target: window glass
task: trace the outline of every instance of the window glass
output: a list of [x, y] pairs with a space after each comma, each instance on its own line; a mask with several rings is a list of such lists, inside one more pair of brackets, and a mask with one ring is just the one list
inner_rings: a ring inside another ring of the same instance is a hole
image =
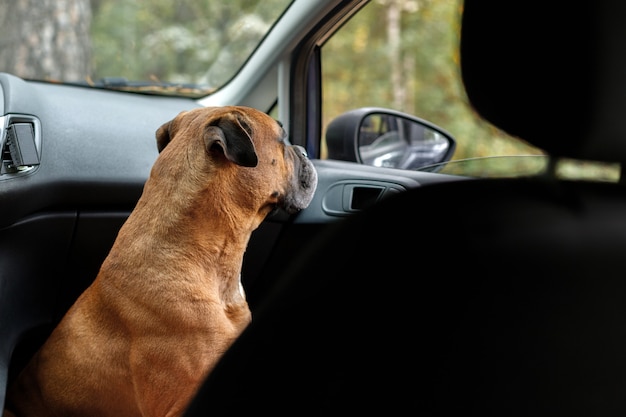
[[[509, 136], [477, 117], [468, 105], [460, 78], [458, 45], [460, 8], [461, 3], [457, 0], [371, 0], [322, 46], [322, 123], [324, 128], [334, 118], [351, 109], [370, 106], [389, 108], [420, 117], [441, 127], [452, 134], [457, 141], [457, 149], [452, 159], [497, 155], [543, 154], [538, 150], [517, 139]], [[324, 142], [322, 142], [322, 158], [326, 155]]]
[[[72, 1], [43, 0], [15, 1], [4, 1], [0, 11], [0, 26], [4, 30], [0, 44], [0, 71], [8, 72], [24, 78], [155, 94], [203, 97], [219, 89], [236, 74], [269, 31], [290, 5], [293, 0], [176, 0], [142, 1], [110, 0]], [[35, 3], [37, 14], [32, 10]]]

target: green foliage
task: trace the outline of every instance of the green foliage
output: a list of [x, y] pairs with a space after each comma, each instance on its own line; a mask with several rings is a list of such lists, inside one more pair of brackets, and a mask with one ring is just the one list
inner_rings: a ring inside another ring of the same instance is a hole
[[[455, 160], [475, 156], [517, 154], [537, 154], [542, 152], [517, 139], [512, 138], [479, 118], [468, 104], [460, 78], [458, 45], [459, 41], [461, 4], [459, 0], [372, 0], [334, 35], [323, 47], [322, 63], [324, 84], [323, 97], [323, 118], [325, 127], [335, 116], [356, 107], [374, 106], [392, 108], [422, 117], [448, 130], [459, 142]], [[390, 7], [400, 7], [400, 51], [395, 57], [391, 53], [391, 40], [387, 31], [389, 27], [387, 18]], [[396, 73], [395, 82], [392, 76], [394, 69]], [[396, 96], [403, 97], [399, 103]]]
[[[323, 122], [325, 127], [335, 116], [353, 108], [367, 106], [388, 107], [422, 117], [448, 130], [459, 141], [455, 158], [489, 155], [541, 153], [519, 140], [510, 137], [480, 119], [468, 105], [459, 74], [458, 38], [461, 0], [371, 0], [323, 46]], [[233, 0], [228, 2], [211, 0], [160, 0], [152, 1], [92, 0], [93, 8], [92, 34], [94, 81], [104, 77], [124, 77], [131, 80], [146, 80], [201, 84], [211, 88], [227, 82], [256, 46], [272, 21], [282, 12], [288, 0]], [[399, 10], [397, 50], [389, 30], [392, 26], [388, 17], [394, 6]]]
[[98, 0], [92, 25], [92, 39], [95, 59], [94, 64], [94, 79], [105, 77], [124, 77], [131, 80], [148, 80], [203, 84], [218, 87], [227, 81], [248, 57], [268, 28], [269, 22], [273, 22], [289, 0], [232, 0], [227, 2], [211, 0], [169, 0], [128, 2], [123, 0]]

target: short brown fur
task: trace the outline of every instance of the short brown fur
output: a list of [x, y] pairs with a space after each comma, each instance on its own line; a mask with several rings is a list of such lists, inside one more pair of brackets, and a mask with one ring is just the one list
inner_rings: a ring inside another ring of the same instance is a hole
[[240, 276], [243, 256], [251, 234], [277, 205], [292, 213], [309, 205], [317, 183], [315, 170], [300, 148], [285, 144], [281, 126], [265, 113], [246, 107], [218, 107], [197, 109], [182, 113], [159, 128], [156, 134], [160, 154], [154, 164], [140, 200], [119, 233], [94, 282], [77, 300], [43, 346], [9, 388], [6, 407], [20, 417], [69, 416], [139, 416], [172, 417], [181, 415], [203, 379], [251, 320], [251, 314], [241, 287]]

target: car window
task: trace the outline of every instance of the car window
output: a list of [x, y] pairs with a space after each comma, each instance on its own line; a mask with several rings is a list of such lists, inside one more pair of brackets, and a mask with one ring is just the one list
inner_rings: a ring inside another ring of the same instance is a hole
[[291, 4], [291, 0], [239, 0], [225, 1], [203, 0], [168, 0], [150, 1], [99, 0], [59, 2], [55, 0], [21, 0], [4, 2], [0, 10], [0, 24], [4, 31], [0, 45], [0, 70], [27, 79], [42, 80], [156, 94], [166, 94], [193, 97], [203, 97], [220, 88], [236, 74], [278, 19]]
[[[452, 23], [459, 19], [460, 2], [456, 0], [382, 1], [373, 0], [368, 3], [328, 40], [322, 47], [323, 107], [323, 125], [327, 126], [333, 118], [353, 108], [373, 106], [389, 108], [418, 116], [436, 124], [447, 130], [460, 142], [455, 157], [461, 159], [480, 155], [499, 154], [542, 154], [538, 150], [487, 125], [474, 115], [467, 103], [459, 76], [459, 60], [457, 48], [459, 25]], [[490, 138], [488, 143], [482, 138]]]
[[[479, 117], [468, 104], [460, 76], [458, 44], [460, 27], [459, 22], [462, 0], [398, 0], [384, 1], [372, 0], [339, 29], [321, 48], [322, 86], [322, 123], [324, 128], [336, 117], [352, 109], [372, 106], [392, 109], [413, 115], [431, 122], [452, 134], [458, 144], [451, 160], [460, 162], [447, 169], [456, 174], [487, 176], [513, 176], [539, 172], [545, 168], [547, 160], [542, 151], [499, 130]], [[574, 161], [563, 161], [564, 167], [558, 171], [563, 176], [575, 176], [584, 168], [588, 175], [606, 177], [613, 181], [620, 176], [613, 166], [606, 169], [590, 163], [578, 164]], [[322, 157], [328, 157], [324, 132], [321, 147]], [[480, 164], [475, 158], [484, 158]]]

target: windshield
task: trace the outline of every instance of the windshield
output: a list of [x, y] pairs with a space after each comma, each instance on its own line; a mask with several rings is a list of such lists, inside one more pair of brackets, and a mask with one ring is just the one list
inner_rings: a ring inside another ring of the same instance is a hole
[[202, 97], [218, 89], [235, 75], [289, 5], [292, 0], [157, 0], [153, 1], [99, 0], [76, 0], [65, 2], [54, 0], [4, 2], [0, 12], [3, 35], [0, 41], [0, 70], [28, 79], [67, 83], [75, 83], [107, 88], [195, 97]]

